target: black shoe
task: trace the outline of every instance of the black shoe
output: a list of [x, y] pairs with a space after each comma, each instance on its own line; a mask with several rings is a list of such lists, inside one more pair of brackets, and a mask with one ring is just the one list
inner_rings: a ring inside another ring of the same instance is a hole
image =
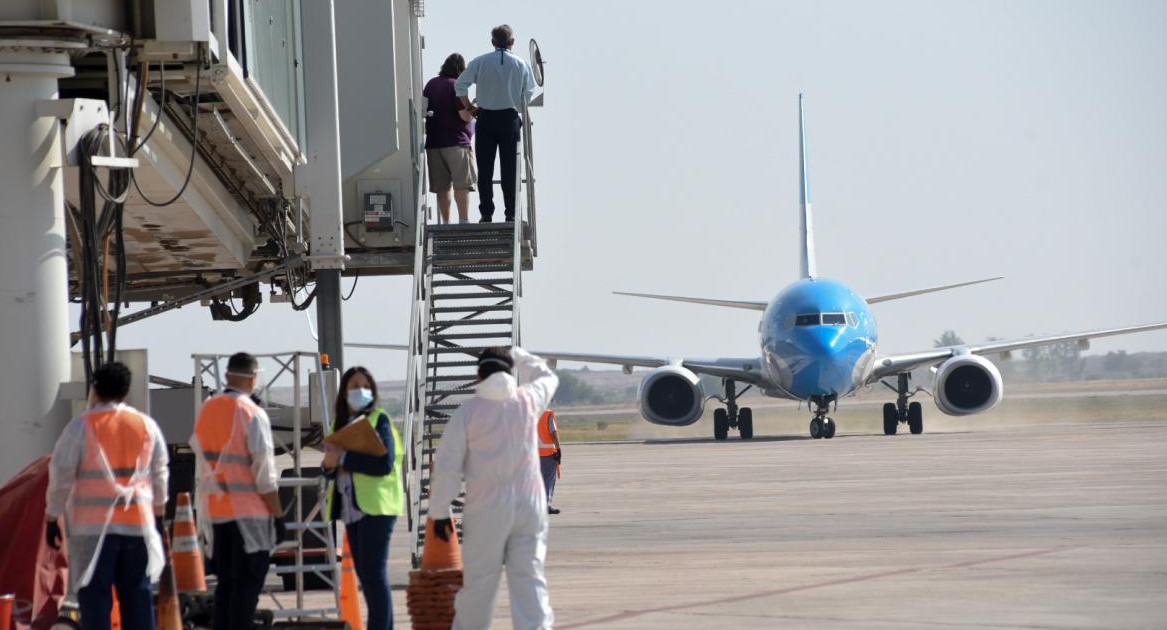
[[492, 223], [492, 218], [490, 217], [482, 217], [479, 222], [480, 223]]
[[560, 514], [561, 510], [557, 508], [552, 507], [548, 507], [548, 514], [555, 515]]

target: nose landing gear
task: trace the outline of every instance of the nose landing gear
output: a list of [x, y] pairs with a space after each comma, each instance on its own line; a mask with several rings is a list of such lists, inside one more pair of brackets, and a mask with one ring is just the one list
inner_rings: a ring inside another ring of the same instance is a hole
[[814, 439], [830, 439], [834, 437], [836, 430], [836, 424], [834, 420], [828, 416], [831, 399], [813, 399], [809, 402], [814, 406], [814, 416], [810, 422], [810, 436]]
[[713, 419], [715, 440], [727, 440], [729, 428], [737, 428], [741, 439], [752, 439], [753, 435], [752, 409], [748, 407], [738, 407], [736, 401], [738, 396], [745, 393], [752, 385], [747, 387], [739, 394], [736, 390], [736, 382], [730, 379], [724, 379], [723, 384], [725, 391], [725, 400], [726, 408], [715, 409]]

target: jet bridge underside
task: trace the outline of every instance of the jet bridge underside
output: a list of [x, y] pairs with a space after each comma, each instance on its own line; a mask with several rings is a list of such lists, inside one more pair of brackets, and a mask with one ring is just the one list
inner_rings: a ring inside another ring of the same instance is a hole
[[[179, 298], [284, 259], [289, 253], [289, 246], [302, 238], [309, 221], [309, 206], [293, 202], [291, 169], [302, 160], [294, 142], [269, 115], [261, 92], [250, 90], [245, 81], [232, 79], [214, 64], [197, 76], [197, 63], [153, 65], [140, 109], [139, 137], [150, 135], [134, 155], [140, 161], [125, 205], [124, 228], [128, 276], [126, 290], [127, 301], [162, 301]], [[67, 200], [75, 207], [80, 206], [79, 171], [75, 166], [66, 170]], [[192, 141], [196, 134], [193, 104], [198, 85], [197, 156], [191, 169]], [[126, 94], [135, 94], [137, 87], [135, 77], [127, 77]], [[76, 88], [83, 91], [86, 74], [82, 69]], [[103, 63], [88, 76], [106, 75]], [[145, 200], [159, 204], [174, 200], [161, 208]]]

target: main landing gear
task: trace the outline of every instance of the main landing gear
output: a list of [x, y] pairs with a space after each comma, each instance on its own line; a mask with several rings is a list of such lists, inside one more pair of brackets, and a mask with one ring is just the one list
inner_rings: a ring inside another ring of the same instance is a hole
[[883, 407], [883, 426], [885, 435], [895, 435], [899, 424], [904, 423], [908, 424], [911, 434], [919, 434], [923, 433], [923, 413], [921, 403], [917, 402], [908, 403], [908, 399], [920, 390], [909, 392], [910, 373], [900, 373], [898, 377], [897, 387], [893, 387], [884, 381], [884, 385], [897, 392], [897, 401], [893, 403], [886, 403]]
[[752, 408], [746, 407], [738, 408], [736, 401], [738, 396], [745, 393], [752, 386], [748, 386], [739, 394], [736, 390], [736, 381], [729, 379], [723, 379], [723, 384], [725, 391], [725, 408], [714, 409], [714, 440], [727, 440], [729, 428], [737, 428], [741, 439], [752, 439], [753, 435]]
[[810, 422], [810, 436], [814, 439], [830, 439], [834, 437], [836, 432], [836, 424], [834, 420], [827, 416], [830, 408], [831, 398], [823, 398], [818, 397], [810, 399], [809, 404], [814, 407], [814, 416]]

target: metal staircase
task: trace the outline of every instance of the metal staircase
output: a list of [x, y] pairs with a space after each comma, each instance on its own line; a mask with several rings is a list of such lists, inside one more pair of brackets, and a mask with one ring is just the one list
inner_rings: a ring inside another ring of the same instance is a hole
[[[406, 394], [405, 442], [406, 446], [408, 514], [413, 566], [419, 567], [424, 543], [425, 521], [428, 512], [433, 458], [445, 426], [462, 401], [475, 392], [477, 355], [486, 347], [517, 345], [520, 341], [520, 308], [522, 292], [522, 271], [531, 269], [535, 252], [534, 223], [534, 190], [529, 117], [524, 115], [524, 132], [518, 170], [516, 222], [506, 223], [451, 225], [426, 225], [424, 220], [417, 221], [413, 301]], [[461, 514], [462, 496], [454, 503], [455, 514]], [[424, 187], [424, 171], [415, 183]], [[424, 217], [425, 208], [420, 208], [419, 219]]]

